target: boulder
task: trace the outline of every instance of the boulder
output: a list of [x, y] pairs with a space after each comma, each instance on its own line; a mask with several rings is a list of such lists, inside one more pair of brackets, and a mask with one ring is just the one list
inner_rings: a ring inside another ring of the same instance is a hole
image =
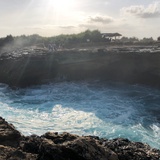
[[22, 137], [23, 137], [19, 131], [17, 131], [13, 125], [8, 123], [9, 122], [6, 122], [1, 116], [0, 118], [0, 144], [5, 146], [18, 147], [19, 145], [20, 140], [21, 142]]

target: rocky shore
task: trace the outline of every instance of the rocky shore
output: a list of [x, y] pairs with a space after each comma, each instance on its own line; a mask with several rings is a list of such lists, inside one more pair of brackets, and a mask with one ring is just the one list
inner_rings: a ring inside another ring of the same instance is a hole
[[15, 129], [15, 127], [7, 122], [0, 116], [0, 159], [3, 160], [62, 160], [160, 160], [160, 150], [151, 148], [149, 145], [138, 142], [132, 142], [127, 139], [118, 138], [113, 140], [103, 139], [98, 137], [92, 136], [81, 136], [75, 135], [68, 133], [63, 133], [61, 134], [48, 132], [41, 136], [33, 135], [29, 136], [25, 136]]
[[160, 47], [156, 46], [139, 46], [141, 47], [133, 46], [111, 46], [113, 47], [89, 48], [74, 48], [59, 50], [55, 52], [51, 52], [44, 48], [32, 47], [16, 49], [8, 51], [0, 51], [0, 83], [5, 83], [11, 86], [22, 87], [26, 87], [26, 86], [52, 82], [55, 80], [85, 80], [98, 79], [106, 81], [115, 81], [131, 83], [138, 84], [143, 84], [151, 86], [160, 87]]

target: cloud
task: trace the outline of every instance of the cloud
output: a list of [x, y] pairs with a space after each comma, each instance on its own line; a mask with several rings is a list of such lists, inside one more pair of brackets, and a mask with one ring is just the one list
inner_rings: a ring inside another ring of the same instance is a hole
[[111, 17], [107, 16], [96, 16], [94, 17], [89, 17], [89, 23], [98, 23], [107, 24], [112, 22], [115, 20]]
[[79, 24], [78, 27], [85, 30], [88, 29], [92, 29], [90, 30], [94, 29], [97, 29], [98, 28], [97, 25], [89, 24], [85, 23], [87, 24]]
[[157, 2], [153, 3], [149, 5], [146, 7], [142, 5], [133, 6], [127, 7], [121, 9], [121, 12], [125, 14], [133, 15], [137, 17], [144, 18], [155, 18], [160, 17], [160, 2]]
[[75, 28], [75, 26], [59, 25], [45, 24], [47, 25], [40, 25], [34, 26], [36, 25], [31, 26], [27, 26], [24, 28], [31, 29], [51, 29], [56, 28], [69, 29]]
[[30, 29], [33, 30], [31, 29], [38, 30], [43, 30], [45, 28], [41, 26], [27, 26], [25, 27], [18, 27], [21, 28]]
[[99, 29], [97, 30], [103, 30], [101, 29], [105, 27], [106, 29], [106, 25], [105, 25], [106, 23], [108, 27], [109, 26], [113, 25], [116, 21], [117, 20], [112, 18], [112, 17], [104, 15], [96, 14], [92, 15], [88, 15], [90, 16], [84, 18], [83, 21], [80, 21], [82, 22], [78, 24], [77, 28], [81, 29], [79, 30], [84, 30], [88, 29], [93, 30]]
[[58, 26], [59, 28], [66, 29], [72, 29], [76, 27], [74, 26]]

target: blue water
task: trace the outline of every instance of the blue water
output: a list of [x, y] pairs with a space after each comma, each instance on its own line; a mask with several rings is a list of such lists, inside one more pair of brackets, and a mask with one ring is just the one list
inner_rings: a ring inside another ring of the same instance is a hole
[[41, 135], [48, 131], [59, 132], [69, 132], [80, 135], [93, 135], [103, 137], [109, 139], [119, 137], [127, 138], [134, 141], [140, 141], [146, 143], [155, 148], [160, 149], [160, 90], [138, 85], [131, 85], [116, 83], [104, 83], [97, 81], [93, 81], [89, 82], [56, 82], [52, 84], [34, 86], [29, 88], [13, 90], [6, 85], [0, 83], [0, 116], [4, 117], [8, 121], [16, 126], [16, 128], [26, 135], [36, 134]]

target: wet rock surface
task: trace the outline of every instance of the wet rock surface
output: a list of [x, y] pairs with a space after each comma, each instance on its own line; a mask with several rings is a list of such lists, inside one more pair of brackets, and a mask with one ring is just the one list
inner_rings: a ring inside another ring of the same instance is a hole
[[88, 160], [160, 160], [160, 150], [151, 148], [149, 145], [138, 142], [132, 142], [127, 139], [117, 138], [118, 139], [108, 140], [93, 136], [80, 136], [67, 133], [58, 134], [57, 132], [53, 133], [49, 132], [41, 136], [34, 135], [28, 136], [24, 136], [19, 133], [11, 124], [7, 123], [4, 119], [0, 117], [0, 159], [3, 160], [35, 160]]

